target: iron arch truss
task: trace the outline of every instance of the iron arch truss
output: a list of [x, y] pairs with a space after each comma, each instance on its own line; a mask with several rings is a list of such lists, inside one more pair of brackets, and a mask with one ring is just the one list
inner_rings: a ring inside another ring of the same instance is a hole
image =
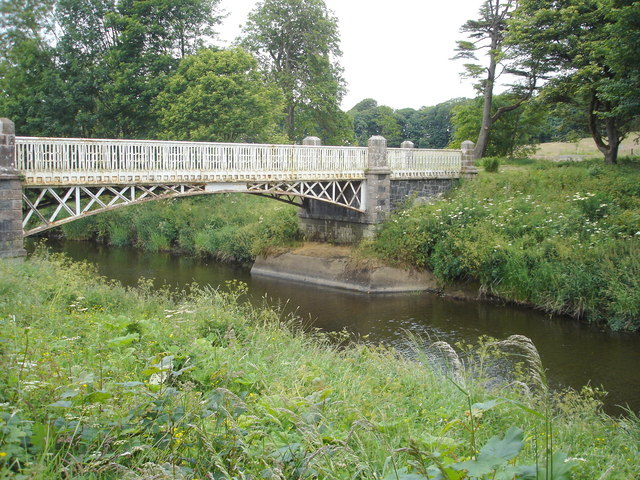
[[363, 180], [335, 180], [330, 181], [261, 182], [257, 183], [202, 183], [109, 185], [105, 186], [90, 185], [26, 187], [23, 192], [23, 226], [24, 236], [32, 235], [70, 222], [83, 217], [127, 206], [155, 200], [218, 193], [245, 193], [269, 197], [300, 206], [304, 197], [337, 205], [360, 212], [364, 211]]

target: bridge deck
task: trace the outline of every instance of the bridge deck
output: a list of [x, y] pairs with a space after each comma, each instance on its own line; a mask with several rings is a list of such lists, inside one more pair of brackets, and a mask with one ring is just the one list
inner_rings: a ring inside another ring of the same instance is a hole
[[[368, 162], [368, 149], [360, 147], [236, 144], [161, 141], [16, 137], [16, 167], [25, 176], [24, 187], [61, 186], [140, 185], [176, 183], [307, 181], [363, 180]], [[454, 178], [459, 176], [461, 168], [461, 152], [453, 150], [387, 149], [387, 157], [393, 178]]]

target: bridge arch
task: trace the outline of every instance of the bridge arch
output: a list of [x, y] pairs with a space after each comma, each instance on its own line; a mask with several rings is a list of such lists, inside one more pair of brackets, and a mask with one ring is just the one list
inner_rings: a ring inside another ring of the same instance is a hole
[[181, 184], [126, 185], [47, 187], [26, 187], [23, 194], [24, 214], [22, 227], [25, 237], [51, 229], [84, 217], [156, 200], [223, 193], [243, 193], [270, 198], [301, 207], [304, 199], [310, 199], [357, 212], [363, 212], [362, 181], [310, 181], [288, 182]]

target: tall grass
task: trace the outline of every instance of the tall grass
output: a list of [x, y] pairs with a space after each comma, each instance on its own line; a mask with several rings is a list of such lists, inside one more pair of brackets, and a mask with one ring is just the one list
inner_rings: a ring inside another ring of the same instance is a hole
[[[442, 468], [461, 479], [473, 477], [467, 469], [485, 468], [488, 452], [512, 452], [493, 461], [490, 472], [472, 478], [494, 478], [513, 470], [512, 478], [553, 478], [545, 473], [549, 461], [580, 478], [631, 478], [639, 469], [640, 423], [635, 415], [614, 419], [603, 414], [594, 392], [550, 394], [526, 393], [520, 384], [531, 379], [528, 363], [519, 370], [519, 379], [507, 384], [492, 381], [487, 368], [497, 349], [511, 348], [517, 338], [506, 342], [484, 341], [478, 348], [461, 347], [458, 374], [441, 369], [428, 354], [412, 362], [388, 349], [358, 344], [334, 347], [327, 335], [308, 336], [295, 327], [295, 322], [272, 310], [256, 308], [242, 301], [246, 287], [236, 282], [219, 291], [193, 287], [189, 295], [172, 298], [168, 292], [151, 291], [148, 281], [131, 290], [98, 278], [90, 265], [72, 263], [59, 256], [40, 253], [23, 263], [0, 260], [0, 477], [51, 479], [259, 479], [427, 479], [421, 472]], [[565, 463], [558, 451], [579, 459]]]
[[499, 173], [481, 174], [477, 180], [467, 183], [442, 201], [400, 212], [385, 224], [372, 246], [376, 253], [386, 259], [431, 269], [443, 283], [478, 279], [487, 293], [511, 300], [532, 304], [546, 311], [570, 315], [609, 325], [613, 329], [636, 330], [640, 328], [640, 200], [640, 162], [624, 159], [620, 166], [606, 166], [596, 162], [553, 164], [542, 161], [507, 166]]
[[172, 250], [194, 255], [215, 257], [219, 259], [247, 263], [252, 261], [255, 256], [275, 248], [297, 242], [302, 238], [298, 227], [295, 207], [256, 196], [234, 194], [230, 195], [218, 194], [198, 197], [149, 202], [78, 220], [62, 226], [62, 231], [66, 238], [83, 240], [95, 239], [117, 246], [131, 245], [150, 251], [165, 251]]

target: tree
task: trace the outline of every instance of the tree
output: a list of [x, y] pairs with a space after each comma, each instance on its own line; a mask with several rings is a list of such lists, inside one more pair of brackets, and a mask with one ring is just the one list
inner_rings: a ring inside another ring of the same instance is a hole
[[337, 20], [328, 10], [323, 0], [264, 0], [250, 13], [242, 34], [241, 44], [256, 55], [261, 63], [281, 90], [285, 101], [285, 129], [291, 141], [300, 140], [320, 124], [330, 131], [323, 133], [325, 137], [335, 136], [332, 131], [339, 124], [330, 119], [340, 113], [339, 105], [345, 91], [345, 85], [338, 59], [340, 55]]
[[608, 164], [616, 163], [619, 143], [631, 131], [640, 126], [640, 67], [637, 60], [637, 53], [640, 46], [640, 2], [629, 0], [522, 0], [510, 25], [509, 43], [513, 45], [518, 55], [525, 60], [538, 62], [548, 81], [541, 94], [549, 102], [579, 103], [586, 106], [589, 129], [596, 144]]
[[144, 138], [155, 135], [157, 129], [151, 106], [182, 58], [195, 52], [213, 32], [213, 28], [221, 19], [215, 12], [220, 0], [184, 0], [180, 2], [160, 0], [0, 0], [0, 37], [3, 47], [0, 51], [0, 109], [3, 115], [13, 117], [19, 132], [30, 135], [73, 136], [107, 136]]
[[393, 109], [387, 106], [380, 106], [374, 99], [365, 99], [357, 104], [348, 112], [353, 118], [355, 134], [359, 145], [366, 146], [370, 137], [374, 135], [379, 135], [384, 136], [387, 140], [387, 144], [391, 147], [399, 147], [403, 140], [402, 133], [398, 120]]
[[10, 0], [0, 0], [0, 116], [11, 118], [16, 124], [17, 131], [23, 134], [39, 134], [48, 133], [50, 122], [55, 122], [56, 112], [55, 104], [47, 100], [60, 88], [60, 80], [56, 73], [55, 63], [52, 59], [52, 50], [46, 40], [53, 28], [51, 18], [54, 6], [52, 1]]
[[248, 53], [240, 49], [217, 51], [203, 49], [196, 54], [185, 57], [158, 97], [156, 104], [158, 115], [163, 128], [162, 137], [173, 140], [212, 141], [233, 142], [270, 141], [269, 135], [273, 133], [280, 106], [279, 92], [264, 85], [262, 74], [258, 71], [256, 60]]
[[85, 125], [85, 135], [147, 138], [157, 133], [156, 120], [151, 105], [182, 58], [204, 44], [204, 36], [213, 34], [213, 27], [221, 21], [215, 10], [220, 0], [186, 0], [179, 2], [160, 0], [58, 0], [57, 17], [62, 33], [58, 48], [61, 68], [65, 71], [70, 90], [74, 91], [75, 106], [79, 125]]
[[402, 138], [413, 142], [417, 148], [431, 148], [440, 149], [445, 148], [450, 143], [453, 130], [452, 122], [451, 121], [454, 107], [465, 100], [461, 99], [452, 99], [434, 106], [428, 107], [423, 107], [418, 110], [409, 108], [397, 110], [395, 114], [402, 131]]
[[[546, 127], [547, 109], [540, 106], [535, 99], [518, 109], [510, 110], [503, 115], [500, 121], [493, 126], [492, 131], [485, 149], [485, 156], [513, 156], [523, 152], [528, 153], [528, 147], [537, 142]], [[450, 148], [459, 148], [462, 142], [468, 139], [478, 131], [478, 126], [482, 123], [483, 109], [483, 98], [478, 98], [459, 103], [454, 107], [452, 121], [454, 129]], [[495, 95], [493, 101], [497, 109], [506, 105], [511, 105], [513, 101], [509, 94]]]
[[[475, 158], [484, 157], [493, 125], [506, 113], [515, 110], [530, 98], [535, 88], [536, 79], [535, 72], [530, 63], [524, 70], [521, 66], [509, 61], [504, 42], [507, 29], [508, 21], [516, 6], [516, 0], [485, 0], [481, 7], [478, 20], [468, 20], [461, 28], [461, 32], [468, 34], [469, 40], [458, 41], [455, 59], [464, 59], [478, 61], [476, 53], [481, 50], [486, 50], [489, 62], [486, 67], [476, 63], [465, 64], [465, 76], [476, 79], [481, 79], [476, 87], [483, 97], [482, 121], [475, 148]], [[524, 82], [511, 85], [513, 103], [496, 108], [493, 101], [494, 90], [498, 77], [504, 72], [523, 78]], [[500, 66], [501, 72], [497, 71]]]

